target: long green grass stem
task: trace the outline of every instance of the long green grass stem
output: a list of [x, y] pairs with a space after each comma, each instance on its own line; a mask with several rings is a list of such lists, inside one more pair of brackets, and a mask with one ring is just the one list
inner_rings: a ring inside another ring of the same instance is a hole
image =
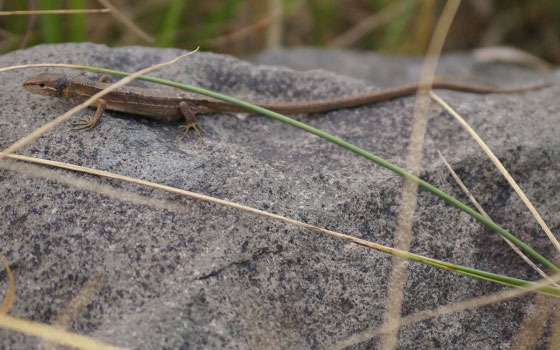
[[[393, 254], [398, 255], [409, 260], [422, 263], [450, 271], [456, 272], [464, 275], [486, 280], [508, 286], [520, 288], [535, 288], [536, 283], [506, 276], [500, 275], [466, 267], [460, 265], [456, 265], [446, 262], [434, 259], [422, 257], [416, 255], [408, 256], [410, 255]], [[553, 287], [546, 286], [535, 290], [539, 293], [560, 298], [560, 289]]]
[[[286, 116], [240, 100], [204, 89], [158, 78], [146, 76], [141, 76], [137, 79], [166, 85], [178, 88], [225, 101], [248, 109], [255, 112], [275, 119], [321, 137], [364, 157], [400, 175], [406, 179], [417, 183], [418, 185], [427, 190], [454, 206], [470, 215], [489, 228], [497, 232], [513, 243], [530, 256], [554, 272], [560, 272], [557, 267], [540, 254], [495, 223], [453, 197], [397, 166], [373, 154], [366, 151], [339, 138]], [[129, 73], [114, 70], [82, 66], [83, 70], [120, 76], [127, 76]]]

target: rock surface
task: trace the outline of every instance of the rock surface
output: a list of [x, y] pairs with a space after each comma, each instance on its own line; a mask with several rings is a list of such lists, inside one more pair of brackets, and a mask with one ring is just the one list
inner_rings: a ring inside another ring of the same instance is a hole
[[[68, 329], [115, 345], [136, 349], [195, 349], [222, 348], [325, 349], [353, 334], [382, 325], [391, 257], [296, 227], [208, 203], [116, 181], [47, 168], [22, 168], [21, 163], [8, 163], [12, 170], [0, 170], [1, 252], [8, 258], [17, 282], [16, 300], [10, 315], [52, 324], [61, 318], [88, 280], [99, 278], [107, 282], [69, 322]], [[181, 139], [178, 124], [167, 124], [110, 112], [92, 132], [72, 132], [68, 121], [19, 151], [23, 154], [96, 168], [237, 202], [392, 247], [402, 181], [398, 176], [321, 139], [259, 115], [243, 120], [227, 115], [200, 116], [199, 122], [208, 135], [203, 143], [194, 135]], [[438, 92], [480, 133], [524, 189], [553, 231], [560, 232], [560, 125], [559, 86], [523, 94], [482, 96], [452, 92]], [[553, 257], [553, 248], [530, 215], [478, 147], [445, 112], [436, 106], [431, 107], [421, 177], [463, 201], [467, 201], [436, 155], [441, 150], [493, 219], [545, 256]], [[301, 72], [275, 66], [256, 66], [230, 57], [199, 52], [152, 74], [252, 100], [303, 100], [357, 93], [376, 88], [372, 83], [320, 70]], [[413, 232], [411, 252], [492, 272], [532, 280], [539, 278], [495, 234], [426, 191], [420, 191]], [[526, 314], [533, 308], [533, 294], [528, 296], [403, 327], [399, 333], [399, 349], [448, 348], [509, 349]], [[415, 100], [410, 97], [384, 103], [299, 118], [315, 127], [334, 134], [404, 168]], [[0, 66], [47, 62], [85, 64], [131, 72], [181, 55], [181, 50], [129, 47], [112, 49], [100, 44], [42, 45], [0, 56]], [[23, 80], [45, 70], [34, 69], [2, 73], [0, 147], [6, 147], [70, 108], [73, 104], [26, 93], [21, 87]], [[403, 304], [403, 316], [503, 290], [501, 286], [410, 262]], [[344, 55], [344, 67], [360, 67], [355, 74], [384, 87], [414, 80], [419, 63], [418, 59], [307, 50], [304, 57], [314, 68], [329, 55]], [[483, 74], [486, 79], [518, 86], [553, 78], [516, 67], [474, 63], [467, 54], [443, 57], [444, 74]], [[37, 345], [37, 339], [0, 329], [0, 348], [27, 349]], [[355, 345], [356, 350], [379, 347], [378, 338]], [[0, 286], [6, 290], [6, 273], [0, 273]], [[545, 336], [538, 345], [547, 348]]]

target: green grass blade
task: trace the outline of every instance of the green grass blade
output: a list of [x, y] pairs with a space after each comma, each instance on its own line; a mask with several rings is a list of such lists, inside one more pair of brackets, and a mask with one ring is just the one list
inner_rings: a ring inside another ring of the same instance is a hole
[[[399, 50], [412, 34], [410, 32], [407, 36], [407, 31], [410, 31], [411, 23], [419, 5], [417, 3], [413, 3], [406, 7], [396, 16], [387, 25], [384, 29], [384, 33], [380, 41], [378, 37], [371, 38], [378, 41], [376, 42], [371, 42], [372, 47], [379, 47], [384, 52], [394, 52]], [[421, 49], [425, 50], [425, 46]]]
[[312, 20], [313, 24], [313, 41], [321, 45], [326, 44], [333, 32], [337, 31], [336, 27], [337, 7], [336, 1], [312, 0], [307, 3], [311, 9]]
[[[42, 15], [40, 19], [42, 24], [42, 30], [44, 38], [47, 43], [58, 43], [62, 42], [62, 28], [60, 22], [60, 15]], [[52, 10], [61, 8], [61, 4], [59, 0], [42, 0], [38, 2], [39, 4], [39, 9], [46, 10]]]
[[[85, 16], [82, 14], [74, 14], [68, 16], [69, 26], [69, 40], [75, 42], [82, 42], [86, 40], [86, 33]], [[72, 0], [68, 3], [71, 9], [86, 9], [86, 0]]]
[[218, 10], [211, 13], [208, 17], [204, 19], [205, 23], [204, 27], [201, 28], [199, 32], [194, 35], [193, 42], [201, 42], [215, 37], [220, 34], [220, 30], [223, 29], [225, 23], [234, 17], [235, 10], [243, 4], [243, 0], [225, 0], [218, 9]]
[[[248, 109], [255, 112], [275, 119], [309, 132], [334, 143], [368, 159], [394, 172], [411, 181], [415, 182], [420, 186], [441, 198], [447, 202], [470, 215], [489, 228], [497, 232], [512, 242], [528, 255], [549, 269], [555, 272], [560, 272], [557, 267], [540, 254], [525, 244], [510, 233], [492, 221], [487, 219], [482, 215], [453, 197], [397, 166], [377, 156], [332, 135], [285, 116], [234, 98], [213, 92], [208, 90], [154, 77], [142, 76], [137, 79], [167, 85], [225, 101]], [[113, 70], [90, 67], [83, 67], [84, 70], [121, 76], [126, 76], [130, 74]]]
[[184, 0], [173, 0], [169, 6], [168, 10], [163, 21], [161, 29], [160, 29], [157, 41], [160, 47], [167, 47], [172, 46], [175, 42], [176, 34], [181, 21], [182, 16], [184, 16], [184, 9], [190, 1]]

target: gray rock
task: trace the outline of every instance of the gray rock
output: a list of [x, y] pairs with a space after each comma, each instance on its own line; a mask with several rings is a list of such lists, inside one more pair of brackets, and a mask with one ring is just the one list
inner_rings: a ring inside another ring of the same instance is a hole
[[[102, 275], [108, 283], [72, 321], [69, 329], [116, 345], [137, 349], [270, 348], [327, 348], [355, 333], [382, 325], [391, 257], [309, 231], [201, 201], [92, 176], [42, 168], [29, 171], [0, 170], [2, 253], [8, 257], [17, 281], [16, 301], [11, 315], [52, 324], [91, 277]], [[391, 246], [400, 198], [401, 178], [319, 138], [259, 115], [242, 120], [226, 115], [200, 116], [200, 125], [209, 134], [203, 143], [193, 135], [181, 140], [177, 124], [166, 124], [110, 112], [92, 132], [72, 132], [67, 121], [20, 151], [24, 154], [96, 168], [222, 198]], [[513, 174], [553, 230], [558, 233], [560, 142], [558, 86], [524, 94], [479, 96], [453, 92], [440, 93], [477, 130]], [[438, 159], [436, 150], [441, 150], [494, 219], [544, 255], [552, 258], [555, 250], [480, 149], [439, 107], [432, 107], [426, 138], [422, 177], [466, 203], [466, 199]], [[257, 66], [222, 55], [201, 52], [152, 74], [250, 99], [303, 100], [357, 93], [376, 88], [370, 83], [321, 70], [300, 72], [281, 67]], [[411, 252], [497, 273], [533, 280], [539, 278], [496, 235], [426, 191], [420, 190]], [[407, 326], [399, 332], [400, 348], [461, 348], [508, 349], [534, 299], [532, 295]], [[411, 97], [364, 107], [301, 117], [304, 122], [336, 135], [404, 167], [415, 99]], [[100, 44], [42, 45], [0, 56], [0, 66], [45, 62], [68, 62], [132, 71], [179, 56], [181, 50], [129, 47], [112, 49]], [[2, 149], [70, 108], [72, 104], [26, 93], [20, 84], [40, 69], [3, 73], [0, 101], [1, 145]], [[402, 315], [406, 315], [503, 290], [502, 286], [410, 262]], [[513, 85], [527, 85], [549, 77], [501, 65], [499, 69]], [[0, 329], [1, 348], [28, 349], [38, 340]], [[382, 58], [371, 69], [390, 72], [398, 61], [401, 71], [416, 70], [414, 60]], [[463, 54], [443, 59], [451, 67], [471, 60]], [[87, 180], [91, 189], [67, 184], [66, 177]], [[355, 346], [359, 349], [379, 346], [377, 338]], [[396, 76], [394, 82], [410, 81], [413, 75]], [[321, 57], [329, 52], [318, 51], [308, 57]], [[363, 56], [356, 54], [354, 64], [359, 65]], [[472, 74], [473, 64], [460, 73]], [[1, 273], [1, 284], [6, 286], [6, 274]]]
[[[295, 48], [281, 48], [261, 53], [251, 58], [251, 61], [257, 64], [280, 65], [303, 71], [318, 68], [361, 79], [370, 81], [381, 87], [387, 87], [410, 83], [418, 80], [424, 58], [419, 56], [388, 55], [370, 52], [302, 47]], [[464, 79], [473, 83], [480, 83], [515, 84], [521, 81], [539, 79], [540, 75], [533, 70], [519, 66], [477, 61], [472, 55], [463, 53], [442, 55], [438, 61], [437, 75], [445, 79], [458, 80]]]

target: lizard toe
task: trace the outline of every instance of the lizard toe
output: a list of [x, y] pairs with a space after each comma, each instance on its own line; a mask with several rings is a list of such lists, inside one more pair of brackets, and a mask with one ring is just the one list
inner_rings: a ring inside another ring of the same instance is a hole
[[90, 130], [96, 125], [96, 121], [92, 118], [81, 118], [71, 124], [75, 127], [71, 129], [75, 131], [80, 130]]
[[189, 123], [185, 125], [183, 125], [179, 127], [182, 132], [183, 130], [183, 134], [182, 138], [184, 138], [192, 128], [196, 133], [197, 133], [201, 140], [203, 140], [203, 138], [206, 134], [204, 130], [198, 126], [199, 125], [195, 122], [196, 123]]

